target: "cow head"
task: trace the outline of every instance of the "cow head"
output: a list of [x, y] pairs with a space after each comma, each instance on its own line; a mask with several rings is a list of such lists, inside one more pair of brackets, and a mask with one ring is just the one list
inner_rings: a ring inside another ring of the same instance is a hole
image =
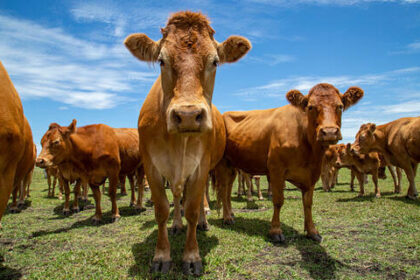
[[375, 143], [375, 137], [374, 133], [376, 129], [376, 125], [373, 123], [368, 123], [366, 124], [362, 124], [357, 134], [356, 133], [355, 141], [352, 145], [352, 151], [357, 154], [363, 154], [368, 153], [372, 150]]
[[315, 86], [310, 90], [308, 95], [304, 96], [300, 91], [296, 90], [289, 91], [286, 96], [288, 100], [293, 106], [297, 107], [306, 112], [308, 119], [308, 128], [315, 131], [316, 142], [317, 141], [324, 145], [334, 144], [341, 140], [342, 136], [340, 131], [341, 125], [341, 120], [342, 112], [359, 101], [363, 96], [363, 90], [357, 87], [350, 87], [344, 94], [340, 94], [336, 88], [330, 84], [322, 83]]
[[202, 14], [187, 11], [173, 14], [169, 19], [165, 28], [161, 29], [162, 39], [155, 42], [144, 34], [131, 34], [126, 38], [124, 43], [131, 53], [140, 60], [148, 62], [159, 62], [161, 70], [161, 84], [164, 95], [164, 103], [168, 133], [200, 133], [212, 129], [211, 103], [217, 67], [221, 64], [235, 62], [247, 53], [251, 48], [251, 44], [246, 38], [238, 36], [232, 36], [222, 43], [218, 43], [213, 37], [215, 31], [211, 28], [209, 20]]
[[41, 140], [41, 144], [42, 148], [41, 152], [36, 160], [36, 165], [41, 168], [46, 168], [55, 165], [59, 164], [65, 160], [68, 156], [70, 152], [69, 150], [71, 145], [70, 142], [70, 135], [76, 131], [76, 120], [74, 119], [71, 124], [67, 127], [63, 127], [55, 123], [51, 123], [48, 130], [44, 135]]
[[324, 156], [324, 165], [328, 166], [329, 167], [335, 166], [336, 164], [337, 159], [339, 150], [345, 147], [345, 145], [343, 144], [339, 144], [335, 145], [332, 145], [325, 151]]
[[351, 150], [351, 145], [352, 144], [348, 143], [342, 148], [338, 150], [338, 155], [336, 161], [336, 167], [349, 167], [352, 165], [353, 165], [354, 158], [353, 157], [354, 155]]

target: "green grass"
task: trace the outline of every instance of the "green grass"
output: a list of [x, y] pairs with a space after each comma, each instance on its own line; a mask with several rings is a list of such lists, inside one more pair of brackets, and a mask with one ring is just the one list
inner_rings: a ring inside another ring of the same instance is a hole
[[[407, 188], [407, 180], [403, 180], [403, 194], [393, 194], [392, 177], [380, 181], [382, 199], [374, 198], [372, 181], [365, 187], [367, 196], [359, 198], [356, 192], [349, 192], [349, 172], [345, 170], [340, 172], [339, 183], [331, 193], [323, 193], [318, 182], [314, 196], [313, 217], [319, 231], [325, 240], [319, 245], [306, 238], [303, 231], [303, 212], [300, 192], [288, 185], [285, 195], [286, 199], [281, 214], [282, 227], [288, 243], [282, 246], [275, 246], [268, 239], [272, 210], [271, 202], [266, 200], [249, 203], [243, 198], [237, 200], [235, 187], [233, 197], [233, 206], [236, 216], [236, 223], [232, 226], [222, 226], [222, 220], [214, 209], [208, 218], [211, 228], [209, 232], [198, 232], [198, 239], [205, 272], [201, 279], [420, 279], [420, 200], [410, 201], [404, 198]], [[90, 219], [95, 209], [86, 210], [66, 218], [61, 214], [63, 203], [56, 198], [47, 198], [47, 185], [41, 171], [36, 168], [32, 188], [31, 198], [27, 202], [27, 208], [18, 214], [6, 214], [2, 220], [3, 228], [0, 238], [0, 279], [150, 279], [149, 269], [156, 242], [157, 231], [152, 208], [148, 207], [146, 212], [138, 214], [129, 207], [129, 196], [119, 197], [118, 204], [122, 218], [118, 223], [111, 224], [109, 196], [102, 196], [104, 220], [100, 226], [93, 226]], [[171, 252], [174, 263], [169, 279], [182, 279], [181, 264], [185, 234], [174, 237], [170, 236]], [[266, 192], [267, 182], [263, 178], [262, 185]], [[416, 181], [420, 189], [419, 175]]]

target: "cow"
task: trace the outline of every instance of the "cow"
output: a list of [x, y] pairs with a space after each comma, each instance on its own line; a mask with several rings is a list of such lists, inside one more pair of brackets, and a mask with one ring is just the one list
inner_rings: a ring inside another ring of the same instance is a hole
[[[161, 72], [146, 98], [141, 109], [138, 121], [140, 140], [140, 149], [145, 171], [152, 193], [156, 220], [158, 224], [158, 235], [155, 253], [152, 264], [152, 272], [168, 273], [171, 261], [170, 248], [166, 223], [169, 216], [169, 206], [164, 187], [164, 179], [168, 180], [172, 187], [175, 205], [179, 205], [180, 196], [183, 192], [185, 216], [188, 223], [186, 243], [183, 258], [183, 274], [192, 274], [198, 275], [202, 273], [202, 264], [196, 238], [196, 228], [200, 217], [200, 226], [205, 226], [205, 220], [200, 209], [203, 205], [203, 198], [209, 171], [214, 168], [218, 161], [222, 158], [225, 144], [225, 129], [221, 115], [211, 101], [214, 87], [216, 69], [219, 64], [236, 62], [250, 50], [251, 44], [247, 39], [239, 36], [232, 36], [222, 43], [218, 43], [214, 38], [214, 32], [205, 14], [183, 11], [171, 15], [165, 28], [161, 29], [162, 37], [158, 42], [152, 40], [144, 34], [131, 34], [125, 40], [125, 45], [133, 55], [142, 61], [159, 63]], [[182, 224], [181, 215], [174, 213], [175, 228], [180, 228]]]
[[337, 180], [339, 167], [336, 166], [337, 159], [339, 150], [345, 148], [345, 144], [337, 144], [335, 145], [331, 145], [325, 152], [322, 160], [321, 167], [321, 175], [322, 186], [324, 191], [330, 191], [335, 185]]
[[62, 199], [63, 187], [62, 180], [60, 176], [58, 167], [56, 166], [51, 166], [49, 167], [44, 169], [47, 178], [48, 188], [48, 192], [47, 196], [50, 197], [55, 197], [55, 188], [58, 180], [58, 191], [59, 189], [58, 197], [60, 201]]
[[239, 112], [227, 112], [223, 114], [227, 133], [226, 148], [223, 160], [216, 166], [217, 190], [222, 191], [224, 224], [233, 224], [232, 211], [228, 197], [229, 192], [231, 192], [232, 168], [239, 168], [252, 175], [267, 175], [272, 191], [272, 198], [274, 209], [270, 232], [270, 236], [275, 243], [283, 243], [285, 239], [280, 226], [279, 213], [284, 201], [284, 194], [285, 182], [289, 181], [301, 190], [304, 210], [304, 228], [309, 238], [319, 242], [323, 239], [316, 229], [312, 219], [312, 203], [314, 186], [321, 174], [321, 164], [324, 153], [330, 145], [334, 144], [342, 138], [340, 129], [342, 112], [347, 109], [361, 99], [363, 95], [363, 90], [357, 87], [351, 87], [342, 95], [332, 84], [322, 83], [313, 87], [305, 97], [299, 90], [292, 90], [287, 93], [286, 97], [290, 104], [279, 108]]
[[[139, 136], [137, 128], [114, 128], [114, 131], [117, 137], [120, 155], [121, 165], [120, 173], [119, 175], [121, 188], [125, 190], [125, 178], [128, 177], [131, 188], [131, 199], [130, 206], [132, 206], [139, 211], [144, 211], [145, 209], [142, 204], [143, 192], [144, 191], [142, 179], [136, 181], [135, 186], [134, 177], [140, 178], [144, 178], [144, 172], [143, 167], [141, 162], [141, 158], [139, 150]], [[136, 200], [136, 194], [135, 196], [136, 185], [138, 190], [137, 203]]]
[[[338, 155], [336, 163], [336, 167], [347, 167], [351, 169], [352, 173], [352, 177], [355, 176], [359, 183], [359, 196], [364, 196], [364, 191], [365, 175], [368, 174], [372, 175], [372, 179], [375, 186], [375, 194], [378, 199], [381, 196], [380, 191], [378, 184], [378, 171], [380, 167], [381, 163], [379, 155], [377, 152], [373, 152], [366, 154], [355, 154], [351, 149], [351, 145], [349, 142], [345, 147], [345, 148], [338, 151]], [[351, 181], [351, 188], [353, 191], [353, 184]]]
[[415, 178], [420, 157], [420, 117], [407, 117], [395, 120], [385, 124], [376, 126], [374, 123], [363, 124], [356, 135], [355, 140], [351, 148], [356, 154], [367, 153], [374, 151], [382, 153], [387, 161], [391, 164], [404, 170], [409, 182], [409, 186], [406, 197], [410, 199], [416, 199], [418, 194], [415, 183]]
[[[62, 175], [66, 199], [63, 211], [65, 213], [69, 213], [69, 194], [70, 196], [69, 182], [76, 181], [75, 192], [75, 203], [77, 202], [81, 184], [88, 183], [92, 190], [96, 206], [96, 211], [91, 223], [95, 224], [99, 224], [102, 218], [102, 213], [100, 201], [101, 197], [99, 186], [108, 178], [109, 180], [109, 194], [112, 205], [112, 222], [119, 220], [120, 216], [116, 201], [116, 192], [121, 164], [117, 136], [112, 128], [103, 124], [94, 124], [76, 128], [77, 121], [73, 119], [72, 123], [67, 127], [54, 123], [51, 124], [41, 140], [42, 150], [36, 161], [37, 166], [44, 168], [54, 165], [58, 166], [59, 170]], [[77, 204], [76, 205], [74, 210], [79, 211]]]
[[31, 168], [30, 163], [33, 150], [33, 143], [32, 132], [29, 123], [24, 115], [23, 108], [20, 98], [6, 70], [1, 62], [0, 63], [0, 154], [0, 229], [1, 227], [1, 220], [7, 206], [8, 200], [12, 192], [23, 180]]
[[257, 187], [258, 197], [259, 200], [263, 200], [263, 198], [260, 187], [260, 176], [256, 175], [257, 176], [251, 176], [241, 170], [238, 170], [238, 197], [241, 197], [245, 189], [245, 184], [247, 187], [247, 200], [249, 201], [253, 201], [252, 192], [253, 194], [253, 184], [252, 180], [254, 179]]

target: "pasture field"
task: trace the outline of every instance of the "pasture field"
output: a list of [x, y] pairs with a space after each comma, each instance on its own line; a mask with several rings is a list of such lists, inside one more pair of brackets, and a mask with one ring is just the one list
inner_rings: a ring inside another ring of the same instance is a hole
[[[361, 198], [349, 190], [349, 171], [341, 170], [338, 184], [330, 193], [323, 192], [319, 181], [314, 195], [313, 218], [324, 240], [319, 245], [305, 237], [303, 230], [303, 212], [300, 192], [288, 184], [285, 194], [285, 203], [281, 213], [282, 228], [287, 240], [286, 245], [276, 246], [267, 239], [272, 213], [271, 200], [247, 202], [245, 198], [237, 199], [235, 187], [232, 202], [236, 217], [234, 226], [223, 226], [221, 218], [214, 209], [208, 217], [211, 231], [198, 233], [200, 251], [204, 264], [204, 274], [201, 279], [420, 279], [420, 200], [410, 201], [404, 198], [408, 186], [406, 178], [403, 178], [403, 194], [392, 194], [393, 186], [389, 172], [387, 180], [379, 180], [383, 198], [376, 199], [373, 194], [373, 185], [371, 180], [366, 187], [367, 195]], [[129, 207], [129, 196], [119, 197], [118, 204], [121, 214], [121, 221], [111, 224], [110, 204], [108, 196], [102, 196], [104, 219], [101, 225], [93, 226], [90, 219], [95, 209], [86, 210], [67, 217], [62, 215], [63, 202], [55, 198], [47, 198], [47, 183], [40, 169], [36, 168], [27, 207], [19, 214], [6, 214], [2, 221], [3, 229], [0, 235], [0, 279], [150, 279], [149, 268], [154, 252], [157, 230], [152, 207], [148, 207], [145, 212], [138, 214]], [[166, 279], [182, 279], [181, 261], [185, 234], [170, 237], [172, 257], [175, 264]], [[267, 181], [263, 177], [261, 181], [266, 196]], [[217, 205], [212, 194], [212, 210]], [[420, 188], [420, 175], [415, 180]], [[145, 195], [150, 198], [150, 191]]]

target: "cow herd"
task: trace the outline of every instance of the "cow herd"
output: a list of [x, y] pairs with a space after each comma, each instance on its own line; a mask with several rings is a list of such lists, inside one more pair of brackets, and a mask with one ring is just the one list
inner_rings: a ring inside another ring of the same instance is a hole
[[[154, 41], [144, 34], [130, 34], [123, 43], [135, 57], [142, 61], [160, 64], [161, 73], [153, 85], [142, 106], [138, 120], [138, 129], [113, 128], [101, 123], [79, 127], [75, 119], [67, 127], [52, 122], [41, 140], [42, 150], [37, 158], [30, 127], [24, 115], [20, 99], [4, 67], [0, 64], [0, 200], [0, 220], [6, 208], [9, 197], [13, 192], [13, 200], [9, 212], [15, 212], [18, 206], [16, 201], [18, 190], [20, 204], [29, 191], [28, 187], [35, 164], [59, 181], [59, 196], [64, 192], [64, 214], [79, 210], [78, 199], [83, 188], [82, 197], [86, 199], [88, 185], [92, 191], [96, 209], [92, 222], [97, 225], [102, 219], [100, 186], [108, 179], [109, 185], [108, 191], [112, 206], [112, 223], [120, 219], [116, 198], [117, 187], [128, 178], [131, 188], [131, 205], [141, 212], [143, 208], [143, 177], [146, 176], [151, 191], [158, 231], [156, 248], [151, 267], [152, 272], [167, 273], [171, 266], [170, 247], [167, 224], [171, 210], [164, 185], [169, 183], [174, 199], [174, 216], [171, 232], [176, 234], [183, 230], [182, 209], [187, 222], [186, 239], [183, 255], [183, 274], [202, 274], [202, 263], [196, 236], [196, 229], [209, 230], [205, 211], [208, 206], [208, 179], [212, 177], [219, 201], [223, 206], [223, 222], [229, 225], [235, 223], [231, 203], [232, 185], [239, 170], [250, 193], [250, 182], [253, 176], [267, 175], [273, 203], [273, 214], [269, 234], [273, 242], [285, 242], [280, 221], [280, 211], [284, 201], [284, 192], [286, 180], [301, 190], [304, 214], [304, 228], [309, 238], [317, 242], [323, 240], [312, 219], [313, 188], [321, 176], [325, 192], [335, 185], [338, 169], [348, 166], [360, 184], [360, 195], [364, 195], [365, 174], [372, 174], [376, 196], [380, 197], [378, 182], [382, 169], [388, 167], [394, 179], [396, 193], [401, 191], [401, 169], [406, 173], [409, 183], [407, 198], [416, 199], [415, 175], [420, 157], [420, 117], [404, 118], [379, 126], [372, 123], [362, 125], [353, 144], [335, 144], [342, 139], [341, 130], [342, 113], [361, 99], [365, 93], [358, 87], [350, 87], [342, 94], [331, 84], [323, 83], [315, 85], [306, 96], [296, 89], [285, 94], [289, 105], [273, 109], [220, 113], [212, 103], [216, 71], [219, 64], [236, 62], [251, 49], [251, 43], [244, 37], [232, 36], [220, 44], [214, 38], [214, 31], [204, 14], [186, 11], [173, 14], [169, 19], [160, 40]], [[70, 211], [70, 183], [74, 183], [74, 202]], [[54, 196], [55, 183], [49, 180], [48, 196]], [[263, 199], [258, 184], [259, 198]]]

